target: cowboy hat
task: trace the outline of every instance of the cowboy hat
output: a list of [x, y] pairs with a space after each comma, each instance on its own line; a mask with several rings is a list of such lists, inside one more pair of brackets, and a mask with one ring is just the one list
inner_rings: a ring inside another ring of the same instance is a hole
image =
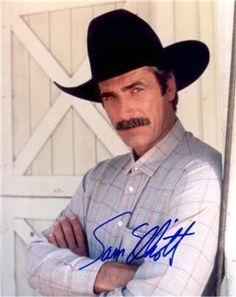
[[89, 26], [88, 31], [87, 43], [92, 77], [90, 80], [78, 86], [72, 87], [64, 87], [55, 82], [56, 85], [63, 91], [74, 96], [91, 101], [97, 102], [101, 102], [97, 83], [105, 80], [125, 73], [143, 66], [156, 66], [159, 70], [170, 71], [174, 73], [176, 81], [177, 89], [179, 91], [191, 84], [203, 73], [207, 66], [209, 61], [209, 51], [206, 45], [200, 41], [190, 40], [180, 42], [164, 47], [162, 45], [157, 35], [147, 23], [135, 14], [123, 9], [118, 9], [99, 16], [92, 20]]

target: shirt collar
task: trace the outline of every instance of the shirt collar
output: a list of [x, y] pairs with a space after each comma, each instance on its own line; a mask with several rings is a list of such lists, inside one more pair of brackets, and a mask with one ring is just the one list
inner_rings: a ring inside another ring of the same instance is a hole
[[141, 157], [135, 162], [133, 151], [131, 151], [130, 156], [130, 161], [127, 165], [125, 169], [125, 173], [127, 174], [131, 171], [136, 170], [134, 171], [142, 170], [146, 175], [152, 176], [158, 168], [163, 161], [170, 155], [181, 140], [186, 132], [178, 118], [172, 129], [168, 133], [161, 141], [156, 144]]

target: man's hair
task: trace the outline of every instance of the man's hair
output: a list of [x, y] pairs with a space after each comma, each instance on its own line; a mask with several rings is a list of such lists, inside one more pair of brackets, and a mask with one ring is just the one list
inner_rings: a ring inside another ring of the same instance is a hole
[[[147, 67], [155, 76], [161, 87], [162, 95], [163, 95], [166, 93], [167, 89], [167, 82], [171, 75], [173, 75], [175, 74], [171, 71], [166, 72], [164, 71], [158, 70], [158, 68], [154, 66], [147, 66]], [[175, 112], [176, 112], [177, 108], [178, 100], [178, 93], [176, 92], [174, 99], [172, 102], [172, 105]]]

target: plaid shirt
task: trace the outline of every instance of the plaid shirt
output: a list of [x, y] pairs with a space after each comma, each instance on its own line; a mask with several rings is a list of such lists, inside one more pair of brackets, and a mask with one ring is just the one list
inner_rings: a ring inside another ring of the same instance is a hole
[[[103, 263], [100, 259], [82, 270], [80, 268], [87, 265], [100, 256], [103, 248], [116, 247], [126, 252], [119, 257], [119, 261], [125, 262], [129, 253], [133, 250], [139, 239], [143, 237], [150, 229], [156, 226], [162, 227], [169, 219], [173, 220], [164, 236], [170, 236], [176, 233], [181, 226], [185, 230], [191, 223], [196, 222], [191, 229], [194, 234], [183, 239], [176, 250], [171, 267], [169, 263], [170, 255], [163, 255], [156, 261], [149, 257], [142, 257], [131, 262], [141, 264], [133, 278], [124, 288], [118, 288], [111, 292], [105, 292], [100, 295], [117, 296], [124, 296], [201, 295], [211, 274], [214, 264], [217, 246], [219, 219], [221, 175], [221, 161], [220, 154], [185, 130], [178, 119], [176, 123], [163, 140], [158, 143], [135, 162], [132, 152], [100, 163], [87, 173], [67, 208], [60, 214], [67, 215], [75, 214], [79, 217], [87, 236], [90, 258], [77, 256], [68, 249], [60, 249], [48, 243], [46, 237], [52, 229], [43, 232], [41, 239], [34, 242], [27, 247], [26, 268], [29, 284], [42, 294], [58, 296], [75, 296], [94, 295], [93, 288], [98, 271]], [[107, 221], [127, 211], [133, 214], [125, 214], [112, 220], [108, 223]], [[94, 230], [99, 227], [96, 234], [99, 240], [94, 236]], [[133, 231], [138, 225], [148, 223], [137, 229]], [[175, 219], [179, 219], [177, 223], [173, 223]]]

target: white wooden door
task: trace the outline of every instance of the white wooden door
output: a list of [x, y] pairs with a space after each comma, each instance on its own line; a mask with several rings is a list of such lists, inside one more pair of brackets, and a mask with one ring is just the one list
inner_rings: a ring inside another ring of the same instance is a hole
[[86, 51], [86, 33], [88, 24], [95, 15], [120, 6], [119, 2], [110, 4], [98, 3], [66, 2], [62, 3], [44, 2], [6, 2], [3, 7], [4, 35], [4, 89], [3, 105], [4, 109], [4, 170], [3, 193], [3, 282], [3, 295], [34, 295], [33, 291], [27, 286], [24, 276], [24, 248], [37, 234], [49, 224], [66, 205], [80, 182], [84, 173], [98, 162], [104, 159], [127, 151], [126, 147], [114, 132], [107, 120], [101, 108], [88, 102], [77, 100], [60, 92], [54, 85], [53, 80], [65, 85], [78, 84], [87, 80], [90, 76]]
[[[56, 81], [63, 85], [77, 85], [90, 78], [86, 47], [87, 26], [91, 19], [104, 12], [120, 7], [124, 7], [140, 15], [159, 29], [158, 33], [166, 44], [186, 38], [191, 38], [194, 33], [200, 39], [196, 32], [204, 32], [203, 37], [213, 48], [211, 31], [213, 24], [209, 16], [212, 12], [212, 5], [199, 2], [178, 5], [172, 1], [165, 3], [161, 1], [156, 3], [135, 1], [91, 1], [86, 3], [82, 1], [66, 2], [43, 1], [33, 2], [3, 2], [3, 68], [4, 72], [3, 99], [3, 167], [4, 171], [3, 182], [3, 218], [2, 239], [3, 247], [2, 268], [2, 295], [18, 296], [35, 294], [26, 283], [24, 275], [24, 246], [35, 238], [40, 231], [48, 226], [69, 201], [86, 171], [102, 160], [129, 151], [112, 129], [101, 106], [77, 99], [60, 92], [52, 82]], [[209, 94], [209, 80], [211, 91], [215, 65], [213, 61], [208, 77], [208, 86], [203, 78], [190, 92], [183, 93], [184, 105], [180, 102], [179, 115], [199, 137], [208, 139], [211, 144], [218, 147], [217, 128], [212, 128], [217, 118], [214, 93]], [[214, 112], [208, 117], [208, 111], [214, 104]], [[207, 23], [208, 36], [203, 25]], [[192, 97], [192, 104], [185, 98]], [[194, 116], [195, 122], [189, 121]], [[200, 12], [202, 20], [198, 21]], [[184, 18], [185, 26], [181, 23]]]

